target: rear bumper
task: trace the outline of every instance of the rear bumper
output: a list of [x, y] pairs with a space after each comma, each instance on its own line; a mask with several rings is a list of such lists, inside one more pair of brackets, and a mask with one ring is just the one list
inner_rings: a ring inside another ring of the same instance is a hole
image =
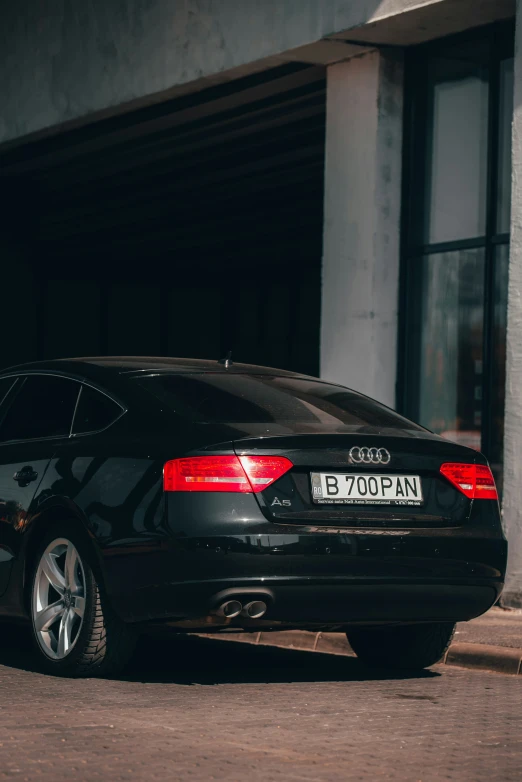
[[[177, 587], [159, 591], [153, 587], [145, 591], [146, 605], [155, 605], [155, 610], [146, 617], [144, 610], [136, 620], [165, 623], [180, 630], [211, 632], [229, 628], [253, 630], [338, 627], [359, 624], [379, 624], [442, 621], [463, 621], [479, 616], [493, 606], [498, 598], [502, 585], [496, 582], [468, 583], [400, 583], [383, 581], [379, 583], [343, 582], [325, 583], [316, 579], [306, 581], [282, 579], [277, 580], [245, 580], [192, 584], [189, 593], [186, 588]], [[263, 619], [251, 620], [241, 617], [229, 620], [213, 615], [213, 610], [221, 603], [231, 599], [239, 599], [244, 605], [252, 599], [263, 599], [269, 607]]]
[[[344, 531], [338, 534], [316, 533], [298, 528], [281, 533], [281, 527], [271, 525], [272, 534], [236, 535], [176, 539], [113, 552], [105, 559], [107, 586], [115, 610], [128, 622], [167, 622], [180, 629], [217, 630], [228, 627], [269, 629], [279, 627], [320, 627], [358, 623], [375, 623], [467, 620], [484, 613], [496, 602], [502, 590], [506, 560], [505, 539], [471, 536], [460, 530], [431, 531], [427, 534], [391, 531]], [[237, 619], [227, 620], [216, 617], [213, 612], [220, 600], [224, 602], [224, 593], [245, 603], [250, 599], [264, 599], [269, 607], [262, 620]]]

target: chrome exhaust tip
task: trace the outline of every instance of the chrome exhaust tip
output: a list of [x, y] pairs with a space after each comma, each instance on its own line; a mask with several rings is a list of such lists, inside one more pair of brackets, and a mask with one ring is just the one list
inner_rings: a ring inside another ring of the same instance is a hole
[[232, 619], [240, 615], [242, 611], [243, 607], [240, 601], [234, 600], [229, 600], [220, 605], [216, 612], [220, 616], [230, 619]]
[[244, 606], [242, 612], [242, 616], [252, 619], [258, 619], [262, 617], [266, 613], [267, 609], [267, 604], [263, 601], [252, 601]]

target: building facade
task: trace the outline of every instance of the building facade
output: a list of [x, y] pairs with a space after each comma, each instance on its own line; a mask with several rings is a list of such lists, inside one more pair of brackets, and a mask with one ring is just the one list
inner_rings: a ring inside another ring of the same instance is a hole
[[237, 359], [318, 374], [374, 396], [446, 437], [482, 450], [489, 458], [502, 491], [503, 518], [511, 549], [505, 605], [522, 607], [522, 281], [522, 3], [511, 0], [168, 0], [95, 0], [84, 8], [54, 0], [38, 5], [23, 0], [2, 10], [0, 57], [0, 172], [4, 203], [1, 245], [5, 322], [12, 324], [0, 350], [0, 365], [68, 354], [161, 354], [217, 357], [231, 348]]

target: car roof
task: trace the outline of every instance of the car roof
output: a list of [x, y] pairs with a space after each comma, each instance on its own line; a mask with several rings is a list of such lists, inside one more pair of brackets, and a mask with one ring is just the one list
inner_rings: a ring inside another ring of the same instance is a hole
[[58, 359], [26, 363], [2, 369], [2, 374], [17, 372], [44, 372], [54, 371], [75, 374], [81, 374], [86, 371], [88, 375], [109, 373], [118, 375], [127, 374], [170, 373], [219, 373], [264, 374], [300, 378], [317, 379], [309, 376], [285, 370], [278, 369], [242, 363], [230, 362], [227, 367], [223, 361], [183, 358], [131, 356], [99, 356]]

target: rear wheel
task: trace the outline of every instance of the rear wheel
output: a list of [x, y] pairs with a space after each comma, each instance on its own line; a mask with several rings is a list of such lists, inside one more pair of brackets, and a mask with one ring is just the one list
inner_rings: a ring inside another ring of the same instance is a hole
[[361, 661], [370, 666], [395, 668], [400, 669], [422, 669], [430, 666], [440, 661], [451, 643], [455, 630], [455, 623], [446, 622], [403, 626], [368, 628], [354, 628], [346, 633], [349, 642], [353, 650]]
[[31, 613], [33, 636], [44, 670], [56, 675], [75, 676], [103, 675], [119, 671], [129, 659], [134, 647], [134, 637], [129, 628], [114, 615], [108, 602], [102, 595], [92, 568], [92, 556], [81, 537], [64, 524], [47, 533], [39, 548], [34, 565], [31, 601]]

